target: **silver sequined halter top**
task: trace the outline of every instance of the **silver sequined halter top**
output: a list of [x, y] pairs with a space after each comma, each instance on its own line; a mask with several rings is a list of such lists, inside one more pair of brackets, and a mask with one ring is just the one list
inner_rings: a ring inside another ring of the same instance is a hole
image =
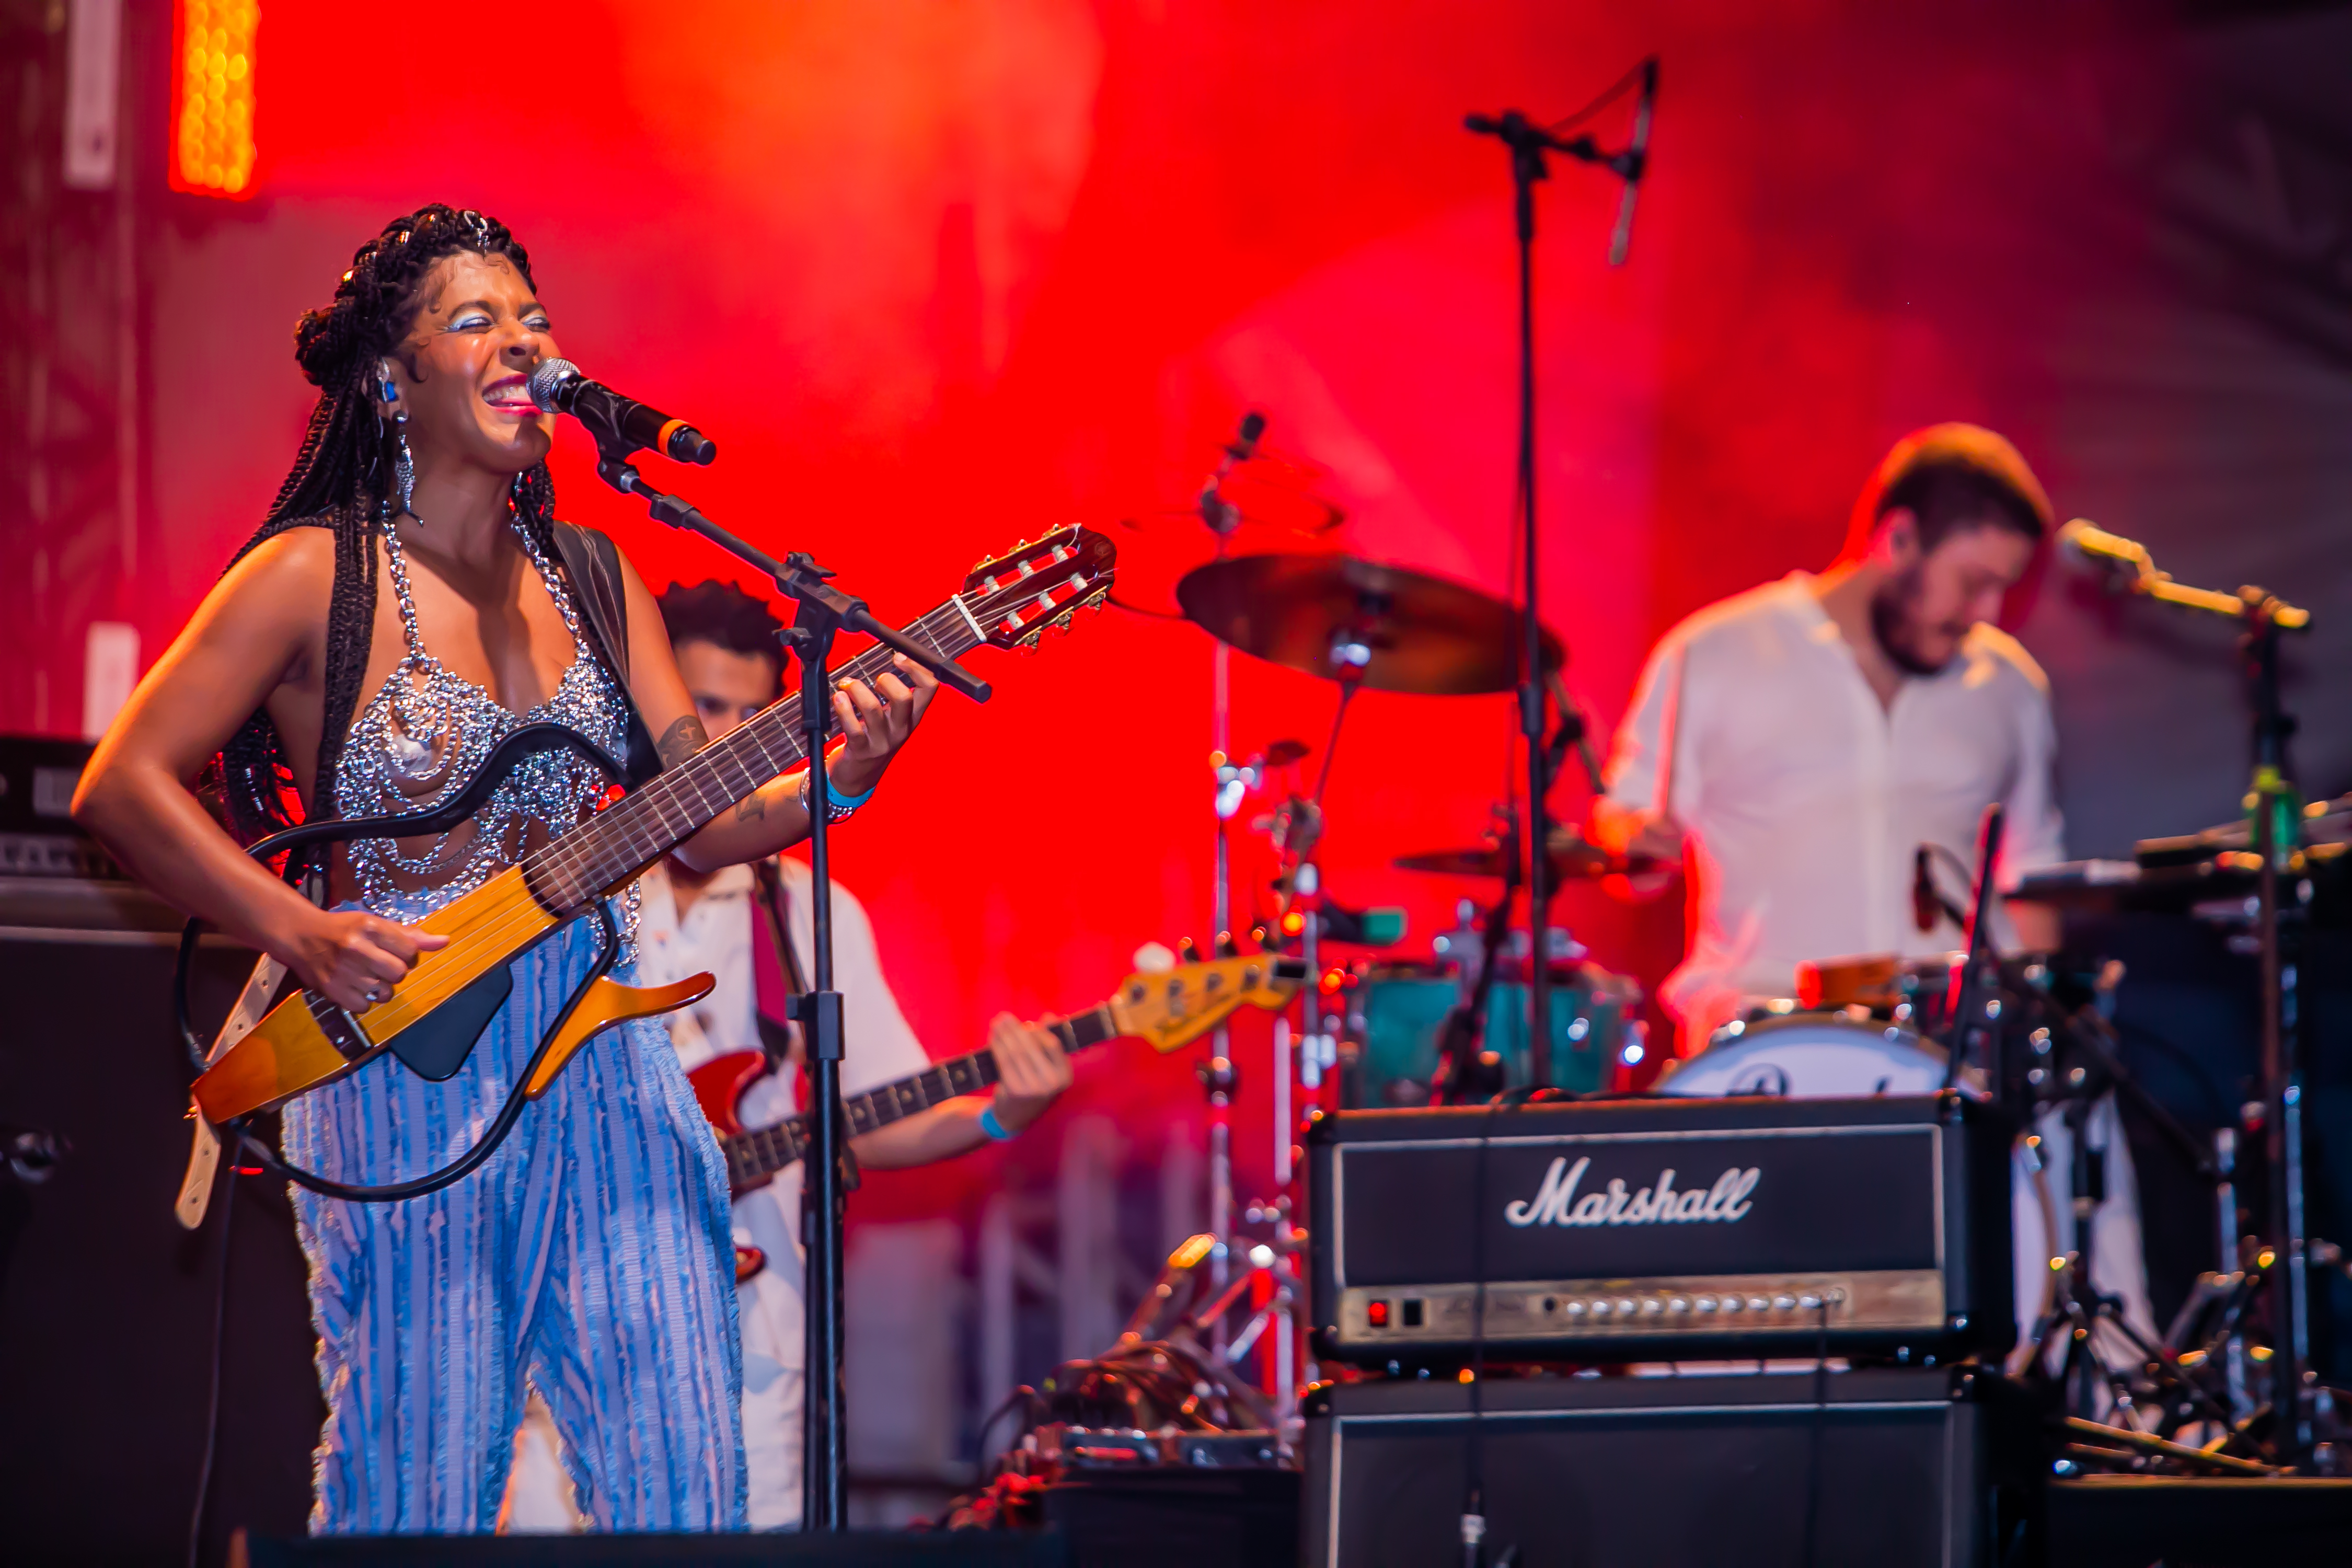
[[[572, 730], [615, 756], [626, 743], [626, 703], [586, 643], [570, 593], [517, 518], [515, 532], [572, 635], [575, 653], [551, 699], [517, 716], [481, 687], [450, 670], [424, 648], [401, 543], [389, 521], [382, 531], [405, 643], [405, 656], [352, 724], [335, 784], [336, 808], [344, 818], [427, 811], [459, 795], [500, 742], [523, 724], [552, 721]], [[523, 854], [530, 824], [541, 824], [551, 837], [579, 824], [612, 780], [575, 752], [561, 748], [538, 752], [517, 765], [469, 821], [429, 840], [420, 854], [405, 855], [393, 839], [352, 840], [346, 852], [366, 908], [412, 916], [471, 891]]]

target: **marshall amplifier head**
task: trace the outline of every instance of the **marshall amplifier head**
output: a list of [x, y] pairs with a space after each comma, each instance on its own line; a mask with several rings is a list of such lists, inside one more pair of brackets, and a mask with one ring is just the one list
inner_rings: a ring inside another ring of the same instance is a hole
[[1489, 1108], [1342, 1112], [1320, 1119], [1309, 1132], [1316, 1353], [1365, 1365], [1458, 1363], [1471, 1353], [1482, 1285], [1486, 1353], [1492, 1360], [1606, 1362], [1839, 1352], [1941, 1357], [2003, 1351], [2014, 1341], [2008, 1129], [1996, 1110], [1957, 1094], [1857, 1100], [1660, 1099]]

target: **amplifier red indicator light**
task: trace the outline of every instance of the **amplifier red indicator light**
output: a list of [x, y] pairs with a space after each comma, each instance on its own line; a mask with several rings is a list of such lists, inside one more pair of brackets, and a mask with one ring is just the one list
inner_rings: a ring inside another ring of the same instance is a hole
[[1376, 1329], [1388, 1327], [1390, 1318], [1390, 1308], [1387, 1300], [1374, 1300], [1367, 1304], [1367, 1320], [1370, 1326]]

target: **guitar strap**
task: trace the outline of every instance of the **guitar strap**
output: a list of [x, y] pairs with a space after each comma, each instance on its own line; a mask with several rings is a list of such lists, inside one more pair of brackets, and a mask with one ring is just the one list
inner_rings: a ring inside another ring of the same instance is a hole
[[630, 660], [625, 580], [617, 548], [607, 535], [592, 528], [559, 521], [553, 525], [552, 537], [562, 567], [587, 623], [588, 640], [614, 678], [626, 713], [625, 784], [632, 789], [661, 773], [662, 763], [652, 737], [631, 694], [629, 685]]
[[[773, 961], [763, 964], [756, 940], [754, 956], [755, 1023], [774, 1071], [786, 1064], [796, 1028], [778, 1022], [775, 1016], [786, 1010], [780, 1005], [787, 998], [806, 994], [810, 987], [791, 940], [787, 896], [774, 856], [751, 863], [761, 895], [757, 900], [763, 913], [757, 921], [768, 932], [767, 957]], [[844, 1191], [856, 1189], [861, 1174], [854, 1152], [845, 1143], [841, 1150]]]
[[787, 896], [773, 857], [753, 862], [751, 867], [759, 889], [760, 924], [767, 932], [772, 965], [754, 962], [756, 1024], [772, 1065], [780, 1067], [787, 1059], [793, 1030], [779, 1019], [788, 1016], [788, 1003], [810, 989], [790, 937]]

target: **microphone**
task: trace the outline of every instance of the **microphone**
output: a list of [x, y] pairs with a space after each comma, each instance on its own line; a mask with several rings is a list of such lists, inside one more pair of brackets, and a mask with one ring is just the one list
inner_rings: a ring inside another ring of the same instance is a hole
[[1266, 415], [1254, 409], [1246, 411], [1240, 424], [1236, 440], [1227, 445], [1225, 450], [1234, 462], [1247, 461], [1253, 458], [1267, 424]]
[[1930, 845], [1923, 843], [1915, 848], [1914, 876], [1911, 894], [1916, 929], [1922, 935], [1932, 933], [1940, 920], [1948, 920], [1955, 928], [1966, 929], [1967, 915], [1940, 890], [1933, 877]]
[[625, 454], [641, 448], [650, 448], [674, 460], [708, 466], [717, 456], [716, 445], [689, 424], [624, 395], [582, 374], [572, 362], [556, 357], [541, 362], [530, 376], [529, 390], [535, 405], [544, 411], [570, 414], [590, 426], [601, 447], [618, 444]]
[[2058, 531], [2058, 542], [2079, 558], [2095, 565], [2126, 570], [2135, 576], [2146, 575], [2153, 571], [2153, 559], [2146, 546], [2133, 540], [2100, 529], [2087, 520], [2077, 518], [2067, 522]]
[[1608, 258], [1610, 266], [1621, 266], [1626, 260], [1639, 191], [1646, 174], [1647, 152], [1655, 103], [1658, 77], [1658, 58], [1654, 56], [1643, 60], [1642, 94], [1637, 110], [1632, 142], [1619, 167], [1625, 184]]

